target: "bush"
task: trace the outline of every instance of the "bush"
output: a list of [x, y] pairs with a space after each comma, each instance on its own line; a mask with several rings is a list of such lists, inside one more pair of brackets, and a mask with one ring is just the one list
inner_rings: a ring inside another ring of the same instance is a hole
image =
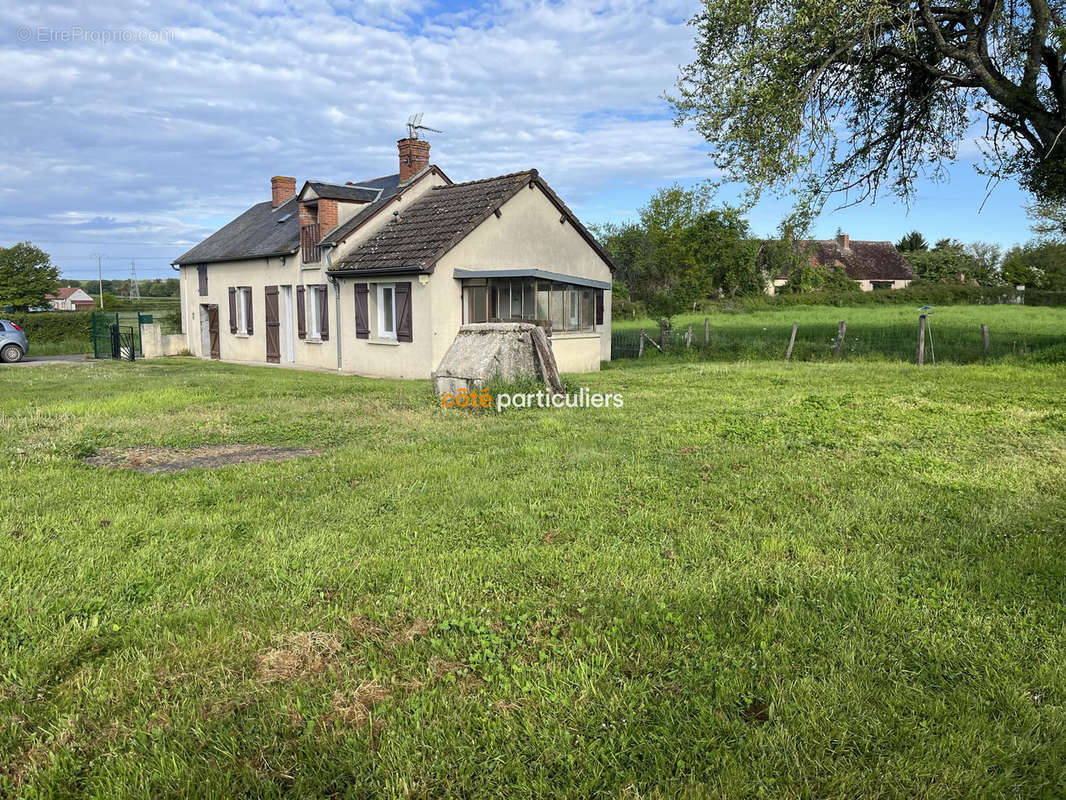
[[[774, 307], [798, 305], [918, 305], [940, 305], [997, 304], [1011, 301], [1017, 295], [1013, 288], [975, 286], [963, 284], [918, 283], [902, 289], [882, 290], [867, 292], [834, 292], [830, 291], [791, 293], [784, 293], [772, 296], [744, 298], [745, 305], [753, 307]], [[1027, 290], [1024, 295], [1026, 305], [1066, 305], [1066, 292], [1044, 292]]]
[[62, 312], [50, 312], [28, 313], [9, 313], [4, 316], [21, 327], [26, 333], [32, 347], [34, 343], [51, 342], [76, 342], [83, 343], [88, 347], [91, 343], [91, 322], [92, 312], [86, 311]]

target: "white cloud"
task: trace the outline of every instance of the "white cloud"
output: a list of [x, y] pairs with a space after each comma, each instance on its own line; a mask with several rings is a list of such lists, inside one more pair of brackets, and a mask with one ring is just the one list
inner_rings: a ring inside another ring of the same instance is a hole
[[[0, 10], [0, 30], [9, 31], [0, 50], [0, 67], [6, 75], [0, 94], [9, 113], [0, 134], [5, 163], [0, 238], [10, 241], [31, 236], [76, 262], [85, 239], [127, 243], [127, 251], [145, 241], [165, 243], [148, 250], [158, 257], [179, 255], [187, 243], [269, 195], [269, 176], [279, 173], [338, 180], [372, 177], [395, 170], [395, 145], [409, 113], [424, 110], [426, 123], [447, 132], [432, 138], [434, 160], [458, 181], [535, 166], [580, 213], [582, 202], [618, 183], [648, 186], [711, 174], [697, 134], [672, 126], [662, 94], [673, 85], [677, 65], [690, 59], [692, 30], [683, 24], [694, 3], [631, 1], [614, 2], [513, 0], [455, 11], [424, 0], [376, 0], [350, 3], [309, 0], [267, 0], [209, 7], [185, 0], [120, 3], [83, 10], [38, 4]], [[15, 41], [12, 34], [21, 24], [48, 31], [165, 30], [163, 41]], [[111, 219], [129, 224], [96, 228], [72, 223], [76, 220]]]

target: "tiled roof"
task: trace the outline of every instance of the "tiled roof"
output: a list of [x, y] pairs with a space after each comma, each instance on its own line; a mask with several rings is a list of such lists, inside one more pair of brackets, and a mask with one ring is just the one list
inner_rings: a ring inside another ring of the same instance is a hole
[[406, 268], [428, 269], [446, 252], [520, 189], [536, 177], [536, 170], [531, 170], [478, 181], [434, 187], [421, 196], [402, 212], [396, 212], [392, 220], [334, 267], [334, 271]]
[[349, 202], [370, 203], [377, 199], [381, 192], [380, 188], [372, 188], [361, 185], [349, 184], [341, 185], [315, 181], [308, 181], [308, 185], [319, 198], [340, 200]]
[[294, 253], [299, 248], [299, 217], [297, 199], [293, 197], [275, 209], [269, 201], [257, 204], [175, 260], [174, 264], [196, 264]]
[[[849, 240], [849, 246], [845, 247], [836, 239], [803, 242], [800, 246], [809, 253], [813, 262], [821, 265], [832, 266], [843, 265], [848, 278], [855, 280], [910, 280], [914, 278], [913, 272], [892, 242], [886, 241]], [[787, 278], [787, 272], [781, 274], [779, 278]]]
[[831, 266], [839, 263], [844, 265], [847, 276], [853, 280], [911, 280], [914, 276], [912, 270], [892, 243], [887, 241], [867, 241], [851, 239], [847, 248], [843, 247], [837, 240], [821, 240], [810, 243], [814, 246], [814, 254], [819, 264]]

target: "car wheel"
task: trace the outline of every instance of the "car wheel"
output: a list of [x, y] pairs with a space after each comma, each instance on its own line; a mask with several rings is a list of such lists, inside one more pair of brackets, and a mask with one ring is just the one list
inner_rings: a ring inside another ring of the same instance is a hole
[[0, 361], [7, 363], [15, 363], [21, 361], [23, 354], [22, 348], [15, 344], [8, 344], [0, 349]]

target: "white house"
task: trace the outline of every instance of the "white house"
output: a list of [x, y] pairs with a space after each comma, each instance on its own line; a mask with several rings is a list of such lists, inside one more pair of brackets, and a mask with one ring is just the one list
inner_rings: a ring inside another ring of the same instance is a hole
[[204, 358], [301, 365], [371, 376], [427, 379], [440, 362], [462, 323], [496, 320], [536, 320], [550, 327], [554, 353], [561, 371], [595, 371], [611, 354], [610, 300], [612, 264], [601, 246], [534, 169], [466, 183], [453, 183], [441, 169], [429, 163], [429, 142], [411, 137], [399, 141], [399, 173], [366, 181], [339, 183], [308, 181], [297, 191], [294, 177], [273, 177], [271, 202], [260, 202], [173, 262], [180, 271], [182, 316], [189, 351]]
[[82, 289], [75, 287], [59, 287], [55, 295], [47, 294], [46, 298], [54, 310], [68, 311], [83, 310], [91, 310], [95, 304], [93, 298]]
[[[812, 266], [822, 265], [834, 270], [843, 269], [848, 278], [856, 282], [861, 290], [868, 291], [903, 288], [910, 285], [914, 278], [913, 271], [891, 241], [854, 240], [847, 234], [838, 234], [835, 239], [804, 242], [798, 246], [805, 251]], [[766, 291], [772, 295], [788, 283], [788, 273], [783, 273], [775, 278]]]

